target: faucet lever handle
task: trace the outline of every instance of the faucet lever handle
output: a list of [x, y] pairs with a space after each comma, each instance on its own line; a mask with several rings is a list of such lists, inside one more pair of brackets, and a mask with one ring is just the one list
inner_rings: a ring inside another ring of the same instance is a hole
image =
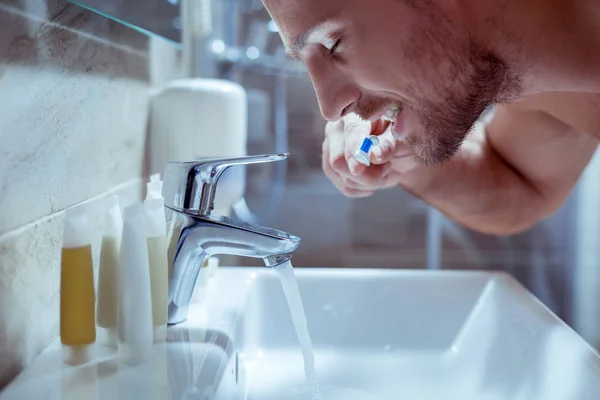
[[285, 160], [289, 157], [289, 152], [280, 154], [268, 154], [248, 156], [233, 158], [202, 158], [194, 161], [184, 162], [167, 162], [164, 175], [163, 194], [166, 206], [177, 211], [190, 212], [203, 216], [209, 216], [214, 206], [214, 199], [219, 178], [225, 170], [232, 166], [271, 162]]

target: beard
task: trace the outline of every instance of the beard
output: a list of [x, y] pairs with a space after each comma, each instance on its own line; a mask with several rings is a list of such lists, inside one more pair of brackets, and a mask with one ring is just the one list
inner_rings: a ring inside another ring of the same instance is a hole
[[[430, 76], [422, 77], [421, 89], [413, 94], [422, 100], [412, 108], [419, 119], [412, 132], [408, 132], [404, 140], [412, 146], [415, 160], [420, 164], [429, 165], [441, 164], [451, 159], [457, 152], [475, 123], [487, 109], [496, 104], [511, 101], [517, 98], [522, 89], [518, 75], [501, 56], [482, 44], [463, 27], [458, 26], [441, 12], [431, 0], [403, 0], [418, 14], [422, 16], [424, 23], [420, 33], [422, 41], [408, 48], [405, 53], [406, 57], [418, 58], [424, 52], [428, 55], [421, 62], [435, 65], [434, 72]], [[493, 29], [494, 21], [490, 21], [490, 29]]]
[[437, 91], [437, 101], [427, 101], [416, 111], [421, 123], [414, 131], [407, 134], [406, 141], [413, 149], [415, 159], [419, 164], [428, 165], [444, 164], [456, 154], [475, 123], [485, 111], [493, 105], [511, 100], [519, 91], [518, 79], [513, 75], [507, 63], [492, 53], [486, 51], [474, 44], [470, 44], [468, 57], [461, 57], [470, 61], [466, 63], [456, 63], [451, 67], [456, 70], [450, 75], [454, 77], [454, 82], [446, 87]]

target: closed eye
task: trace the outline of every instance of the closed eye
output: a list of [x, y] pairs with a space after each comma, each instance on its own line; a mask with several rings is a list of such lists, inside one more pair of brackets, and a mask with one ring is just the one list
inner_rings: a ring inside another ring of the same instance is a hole
[[340, 41], [339, 39], [335, 41], [335, 42], [331, 48], [329, 49], [329, 53], [330, 55], [334, 55], [336, 52], [340, 43]]
[[322, 39], [321, 43], [328, 55], [332, 56], [335, 55], [338, 50], [342, 37], [342, 32], [339, 30], [335, 30], [330, 32]]

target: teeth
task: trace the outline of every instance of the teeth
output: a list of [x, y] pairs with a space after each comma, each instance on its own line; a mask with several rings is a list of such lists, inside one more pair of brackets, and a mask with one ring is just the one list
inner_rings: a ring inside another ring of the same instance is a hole
[[385, 111], [383, 118], [391, 122], [394, 122], [398, 116], [401, 110], [401, 108], [399, 107], [393, 107]]

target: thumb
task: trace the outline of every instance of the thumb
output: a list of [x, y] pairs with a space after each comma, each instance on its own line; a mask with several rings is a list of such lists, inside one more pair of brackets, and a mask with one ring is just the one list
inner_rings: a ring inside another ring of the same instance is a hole
[[382, 164], [389, 161], [393, 157], [396, 147], [396, 141], [391, 131], [391, 122], [380, 119], [372, 124], [371, 134], [377, 136], [379, 140], [378, 146], [373, 148], [371, 155], [371, 161], [375, 164]]

